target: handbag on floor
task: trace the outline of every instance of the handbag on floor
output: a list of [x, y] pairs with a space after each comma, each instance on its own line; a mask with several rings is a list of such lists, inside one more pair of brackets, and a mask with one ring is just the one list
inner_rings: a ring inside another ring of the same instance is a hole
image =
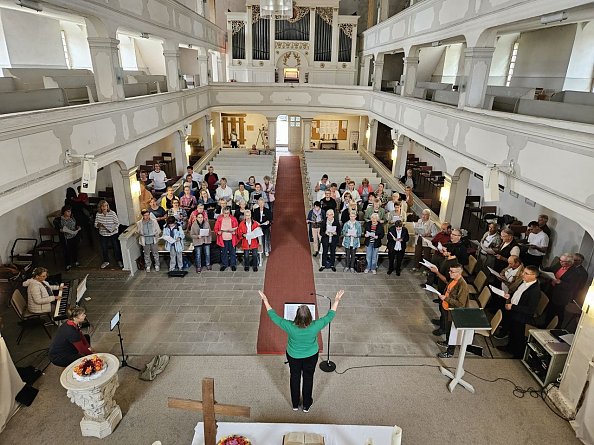
[[367, 262], [365, 257], [357, 257], [356, 262], [356, 271], [360, 273], [363, 273], [367, 267]]

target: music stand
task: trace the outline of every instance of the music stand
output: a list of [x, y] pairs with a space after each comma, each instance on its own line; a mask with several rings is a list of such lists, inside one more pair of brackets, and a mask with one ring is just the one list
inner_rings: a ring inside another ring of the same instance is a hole
[[472, 342], [475, 330], [490, 330], [491, 326], [487, 319], [483, 309], [477, 308], [457, 308], [450, 311], [452, 321], [458, 330], [463, 331], [462, 342], [455, 374], [444, 367], [440, 365], [440, 370], [442, 374], [452, 379], [448, 386], [451, 393], [458, 383], [472, 393], [475, 392], [474, 387], [469, 383], [463, 380], [464, 373], [463, 364], [467, 348]]
[[120, 345], [122, 358], [121, 360], [121, 364], [120, 368], [128, 367], [137, 371], [141, 373], [141, 370], [133, 366], [128, 364], [127, 361], [128, 356], [124, 354], [123, 339], [121, 333], [120, 327], [121, 317], [121, 313], [118, 311], [112, 318], [110, 322], [110, 332], [117, 326]]

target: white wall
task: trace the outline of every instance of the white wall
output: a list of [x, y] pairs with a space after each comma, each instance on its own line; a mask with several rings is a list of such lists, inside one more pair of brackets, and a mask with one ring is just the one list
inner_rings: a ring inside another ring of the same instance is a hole
[[135, 47], [135, 39], [130, 36], [122, 34], [118, 34], [117, 38], [119, 41], [119, 48], [120, 62], [123, 69], [126, 70], [134, 71], [139, 69], [137, 63]]
[[[42, 227], [50, 227], [47, 215], [61, 208], [64, 205], [65, 193], [67, 185], [39, 197], [34, 201], [13, 210], [1, 216], [0, 217], [0, 225], [3, 229], [0, 232], [0, 262], [5, 263], [10, 261], [10, 250], [16, 238], [35, 238], [39, 240], [38, 229]], [[32, 247], [28, 243], [24, 243], [20, 245]]]
[[466, 43], [455, 43], [447, 46], [443, 58], [443, 67], [440, 73], [435, 72], [433, 76], [441, 76], [439, 82], [446, 83], [459, 84], [459, 77], [463, 75], [464, 67], [464, 51], [466, 47]]
[[88, 69], [92, 70], [92, 64], [90, 52], [87, 39], [86, 27], [82, 25], [66, 21], [60, 21], [61, 30], [64, 30], [66, 36], [66, 40], [72, 64], [71, 68], [76, 69]]
[[519, 38], [519, 33], [513, 33], [500, 36], [497, 41], [491, 65], [488, 84], [496, 86], [505, 86], [508, 72], [511, 55], [515, 41]]
[[192, 75], [200, 73], [200, 68], [199, 63], [197, 59], [198, 55], [198, 51], [197, 50], [180, 47], [180, 65], [182, 74], [187, 74]]
[[[498, 215], [509, 214], [515, 217], [526, 225], [533, 220], [537, 220], [539, 214], [547, 214], [549, 217], [549, 226], [553, 231], [551, 250], [548, 258], [550, 259], [565, 252], [579, 252], [585, 233], [584, 229], [576, 223], [562, 215], [554, 212], [542, 205], [538, 203], [533, 207], [527, 203], [524, 197], [520, 195], [516, 198], [510, 194], [509, 190], [505, 190], [504, 192], [500, 192], [500, 200], [496, 203], [488, 203], [491, 205], [498, 205]], [[483, 196], [483, 182], [471, 174], [469, 185], [470, 194]]]
[[563, 88], [564, 90], [585, 91], [591, 91], [593, 86], [592, 84], [594, 73], [594, 22], [585, 22], [577, 25], [576, 34], [575, 39]]
[[4, 36], [11, 66], [15, 68], [67, 68], [60, 35], [60, 24], [58, 20], [39, 15], [6, 9], [2, 9], [0, 16], [4, 31]]
[[163, 47], [161, 42], [157, 40], [139, 38], [134, 40], [136, 52], [136, 57], [138, 69], [145, 71], [147, 74], [156, 75], [166, 75], [165, 60], [163, 54]]
[[[539, 214], [547, 214], [549, 218], [549, 226], [553, 231], [551, 250], [548, 259], [565, 252], [579, 252], [586, 233], [582, 227], [573, 221], [537, 203], [534, 207], [526, 203], [525, 198], [520, 195], [516, 198], [509, 194], [509, 190], [504, 191], [500, 193], [500, 200], [496, 202], [489, 202], [488, 205], [496, 205], [498, 209], [498, 215], [508, 214], [514, 216], [526, 225], [531, 221], [537, 219]], [[436, 157], [419, 144], [412, 143], [409, 151], [414, 153], [421, 161], [425, 161], [436, 170], [441, 170], [450, 174], [454, 173], [447, 170], [444, 159]], [[468, 189], [468, 194], [484, 197], [483, 182], [471, 173]]]
[[[2, 11], [0, 8], [0, 68], [9, 68], [11, 67], [9, 55], [5, 37], [2, 16]], [[2, 74], [0, 69], [0, 76]]]
[[541, 87], [547, 89], [562, 90], [564, 83], [576, 34], [577, 24], [551, 27], [521, 34], [515, 68], [511, 82], [511, 87]]
[[427, 82], [432, 81], [433, 72], [434, 74], [446, 49], [444, 45], [437, 47], [425, 47], [420, 50], [419, 59], [416, 82]]
[[136, 157], [135, 165], [143, 165], [148, 160], [152, 160], [153, 156], [161, 156], [161, 152], [174, 152], [173, 147], [173, 137], [177, 135], [172, 134], [154, 143], [147, 146], [139, 151]]
[[[351, 133], [354, 131], [359, 131], [360, 116], [356, 115], [341, 115], [326, 114], [322, 115], [317, 115], [313, 118], [316, 120], [326, 120], [341, 121], [348, 120], [347, 133], [347, 140], [338, 140], [338, 148], [341, 150], [350, 150], [352, 145], [351, 138]], [[359, 142], [363, 138], [365, 138], [365, 134], [359, 134]], [[312, 139], [312, 141], [315, 141], [317, 147], [319, 141]]]

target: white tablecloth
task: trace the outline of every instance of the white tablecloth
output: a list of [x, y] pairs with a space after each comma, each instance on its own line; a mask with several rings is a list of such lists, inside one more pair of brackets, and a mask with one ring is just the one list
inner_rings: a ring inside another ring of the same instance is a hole
[[[379, 426], [342, 425], [324, 424], [299, 424], [277, 423], [240, 423], [218, 422], [217, 440], [225, 436], [235, 434], [246, 436], [255, 445], [281, 445], [283, 435], [289, 432], [309, 432], [323, 435], [325, 439], [325, 445], [364, 445], [367, 439], [371, 438], [373, 445], [391, 445], [393, 427]], [[203, 423], [199, 422], [196, 427], [192, 445], [204, 445]]]
[[19, 404], [15, 401], [15, 397], [25, 385], [21, 379], [11, 358], [3, 338], [0, 334], [0, 432], [3, 431], [7, 423], [15, 412]]

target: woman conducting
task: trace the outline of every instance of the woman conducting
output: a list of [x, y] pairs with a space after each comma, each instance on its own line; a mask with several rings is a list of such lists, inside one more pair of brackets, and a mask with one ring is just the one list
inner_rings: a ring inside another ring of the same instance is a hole
[[93, 352], [90, 346], [90, 337], [82, 333], [80, 326], [84, 321], [86, 317], [86, 310], [82, 307], [74, 307], [68, 309], [68, 319], [66, 323], [62, 324], [54, 336], [49, 349], [49, 360], [55, 365], [62, 367], [66, 367], [79, 358], [92, 354]]
[[301, 305], [298, 309], [294, 321], [285, 320], [276, 313], [269, 303], [265, 294], [261, 290], [259, 293], [271, 320], [288, 334], [288, 340], [286, 354], [290, 368], [290, 387], [293, 412], [299, 409], [301, 380], [303, 374], [303, 386], [302, 397], [304, 413], [308, 413], [312, 404], [313, 375], [317, 364], [319, 348], [317, 338], [318, 333], [328, 324], [332, 321], [335, 316], [338, 305], [345, 291], [341, 290], [336, 293], [334, 302], [329, 312], [323, 317], [317, 320], [312, 320], [312, 315], [307, 305]]

